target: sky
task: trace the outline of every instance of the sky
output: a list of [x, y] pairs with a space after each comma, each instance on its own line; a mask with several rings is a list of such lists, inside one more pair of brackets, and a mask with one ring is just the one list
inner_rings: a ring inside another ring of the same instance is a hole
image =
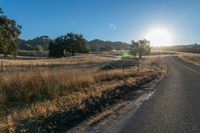
[[167, 30], [173, 39], [171, 41], [172, 45], [181, 44], [185, 44], [200, 43], [200, 0], [0, 0], [0, 7], [3, 8], [5, 15], [10, 18], [15, 19], [18, 24], [22, 26], [22, 33], [20, 37], [24, 39], [31, 39], [38, 36], [47, 35], [52, 38], [55, 38], [66, 33], [71, 32], [81, 34], [88, 40], [97, 39], [129, 42], [132, 40], [138, 41], [137, 40], [145, 38], [145, 35], [149, 33], [153, 28], [161, 27]]

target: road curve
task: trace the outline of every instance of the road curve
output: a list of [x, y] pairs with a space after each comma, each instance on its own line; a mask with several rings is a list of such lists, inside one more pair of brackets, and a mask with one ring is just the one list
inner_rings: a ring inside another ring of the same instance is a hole
[[120, 133], [200, 133], [200, 67], [182, 61], [176, 57], [166, 57], [166, 61], [168, 68], [168, 73], [167, 75], [156, 88], [156, 91], [149, 100], [145, 101], [135, 113], [131, 115], [131, 116], [122, 126], [118, 131]]

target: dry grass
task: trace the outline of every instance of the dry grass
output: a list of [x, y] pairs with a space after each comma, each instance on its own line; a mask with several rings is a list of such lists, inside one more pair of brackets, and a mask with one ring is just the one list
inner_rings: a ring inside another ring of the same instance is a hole
[[88, 119], [90, 120], [86, 122], [86, 124], [92, 126], [98, 123], [99, 122], [103, 121], [105, 119], [109, 116], [113, 114], [115, 112], [117, 112], [121, 109], [125, 107], [128, 103], [129, 102], [123, 102], [119, 103], [115, 106], [113, 108], [109, 109], [106, 110], [101, 113], [98, 114], [90, 119]]
[[76, 69], [68, 70], [70, 69], [66, 70], [54, 70], [50, 71], [46, 70], [45, 71], [27, 72], [23, 72], [9, 73], [5, 72], [0, 74], [0, 103], [6, 104], [7, 103], [17, 101], [22, 103], [25, 102], [33, 102], [36, 100], [44, 99], [48, 98], [49, 99], [54, 98], [58, 96], [69, 94], [73, 91], [77, 91], [83, 87], [87, 87], [94, 83], [94, 81], [92, 77], [85, 71], [80, 69]]
[[29, 66], [40, 66], [63, 65], [79, 65], [84, 64], [88, 65], [92, 63], [97, 63], [95, 64], [102, 63], [116, 59], [118, 59], [118, 57], [106, 54], [91, 54], [87, 55], [88, 54], [84, 55], [80, 55], [72, 57], [59, 58], [55, 59], [35, 59], [17, 58], [13, 60], [7, 59], [2, 60], [5, 67], [10, 66], [24, 66], [22, 67]]
[[[50, 116], [52, 114], [55, 112], [60, 112], [69, 110], [73, 108], [73, 107], [77, 107], [83, 110], [87, 109], [82, 102], [92, 97], [102, 97], [105, 92], [111, 91], [115, 89], [125, 85], [132, 86], [139, 84], [144, 80], [159, 76], [165, 72], [165, 67], [157, 63], [162, 61], [161, 59], [155, 58], [156, 59], [146, 60], [146, 64], [143, 69], [138, 69], [138, 67], [133, 67], [127, 68], [123, 71], [121, 68], [112, 70], [102, 71], [95, 68], [85, 69], [87, 68], [79, 68], [67, 69], [63, 68], [47, 69], [40, 71], [26, 70], [28, 71], [20, 71], [6, 72], [0, 73], [0, 129], [6, 127], [10, 130], [13, 131], [19, 122], [28, 119], [38, 119]], [[83, 63], [94, 62], [96, 57], [100, 63], [111, 60], [116, 59], [116, 57], [109, 56], [101, 57], [95, 55], [85, 56], [79, 56], [74, 58], [79, 58], [79, 61], [74, 61], [74, 63], [79, 63], [83, 58]], [[63, 60], [72, 59], [68, 58], [66, 59], [54, 59], [53, 63], [58, 62], [63, 63]], [[20, 64], [21, 63], [9, 60], [9, 66], [12, 66], [12, 63]], [[33, 62], [40, 63], [40, 59], [38, 62], [30, 60], [32, 61], [26, 61], [27, 65]]]
[[92, 125], [94, 125], [99, 122], [106, 118], [108, 116], [112, 114], [114, 112], [110, 110], [107, 111], [105, 111], [95, 117], [88, 122], [87, 124], [91, 126]]
[[184, 55], [180, 55], [179, 57], [184, 60], [188, 62], [192, 63], [196, 65], [199, 65], [200, 67], [200, 54], [182, 54]]

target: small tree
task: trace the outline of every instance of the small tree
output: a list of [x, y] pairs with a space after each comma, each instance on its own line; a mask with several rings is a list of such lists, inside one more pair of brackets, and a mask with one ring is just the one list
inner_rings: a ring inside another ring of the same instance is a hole
[[150, 53], [151, 49], [150, 45], [150, 41], [149, 41], [145, 39], [141, 40], [140, 40], [136, 42], [135, 41], [131, 41], [130, 50], [130, 54], [134, 55], [134, 56], [138, 55], [140, 60], [144, 54], [145, 55], [146, 55]]
[[10, 19], [3, 15], [2, 16], [3, 12], [1, 8], [0, 9], [0, 53], [4, 54], [5, 56], [9, 54], [13, 54], [14, 56], [16, 55], [19, 42], [19, 36], [21, 32], [20, 29], [21, 31], [21, 26], [17, 25], [15, 21], [15, 20]]

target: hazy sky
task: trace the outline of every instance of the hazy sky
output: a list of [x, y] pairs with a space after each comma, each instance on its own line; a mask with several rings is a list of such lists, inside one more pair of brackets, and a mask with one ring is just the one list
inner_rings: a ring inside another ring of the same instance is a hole
[[21, 38], [28, 39], [42, 35], [47, 35], [53, 38], [69, 32], [82, 33], [86, 39], [91, 40], [97, 38], [105, 40], [122, 41], [130, 42], [130, 40], [136, 40], [144, 38], [144, 36], [148, 31], [154, 27], [163, 27], [168, 30], [173, 37], [173, 44], [184, 44], [200, 42], [200, 0], [0, 0], [0, 7], [2, 7], [6, 15], [16, 20], [18, 24], [23, 25]]

